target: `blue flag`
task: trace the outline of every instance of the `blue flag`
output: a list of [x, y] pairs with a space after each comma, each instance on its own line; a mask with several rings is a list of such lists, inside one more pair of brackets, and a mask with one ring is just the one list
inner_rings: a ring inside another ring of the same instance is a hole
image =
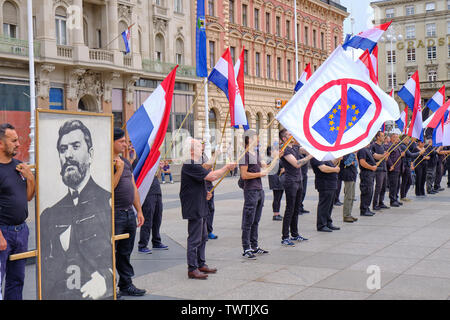
[[[322, 136], [328, 143], [333, 144], [336, 142], [340, 128], [341, 108], [341, 99], [339, 99], [331, 109], [318, 121], [311, 127]], [[354, 89], [349, 87], [347, 94], [346, 118], [344, 132], [352, 128], [362, 117], [366, 112], [371, 103]]]
[[199, 77], [208, 77], [207, 63], [206, 42], [205, 17], [205, 0], [197, 0], [197, 8], [196, 31], [196, 75]]

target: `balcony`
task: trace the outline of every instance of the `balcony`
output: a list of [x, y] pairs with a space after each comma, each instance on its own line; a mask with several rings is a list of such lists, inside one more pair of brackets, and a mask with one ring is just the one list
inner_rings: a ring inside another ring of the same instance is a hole
[[70, 46], [57, 45], [57, 56], [62, 58], [71, 59], [73, 58], [73, 48]]
[[[28, 41], [8, 37], [0, 36], [0, 53], [10, 54], [19, 56], [28, 57], [28, 53], [29, 49], [28, 45]], [[34, 44], [34, 57], [40, 57], [40, 43], [35, 41]]]
[[132, 57], [130, 56], [124, 56], [123, 59], [123, 65], [126, 67], [132, 67]]
[[93, 49], [89, 49], [89, 58], [91, 61], [103, 63], [105, 62], [107, 63], [111, 63], [111, 65], [114, 61], [114, 57], [113, 53], [107, 50]]
[[[142, 68], [145, 72], [165, 74], [166, 75], [172, 71], [176, 64], [157, 61], [147, 60], [149, 59], [143, 59], [142, 64]], [[177, 76], [195, 78], [196, 76], [196, 70], [194, 66], [179, 65], [177, 72]]]

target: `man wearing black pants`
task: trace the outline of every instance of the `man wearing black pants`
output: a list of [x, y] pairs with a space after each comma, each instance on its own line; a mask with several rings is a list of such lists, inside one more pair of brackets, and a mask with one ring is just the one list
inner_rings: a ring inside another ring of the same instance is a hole
[[373, 194], [375, 172], [377, 168], [376, 163], [373, 157], [368, 145], [364, 148], [360, 149], [357, 154], [357, 157], [359, 161], [360, 173], [360, 198], [360, 216], [373, 216], [375, 213], [369, 210]]
[[[312, 156], [303, 157], [300, 153], [300, 145], [292, 139], [290, 144], [285, 148], [283, 156], [281, 159], [282, 164], [285, 170], [284, 185], [286, 196], [286, 203], [285, 214], [283, 218], [282, 237], [281, 245], [294, 246], [294, 243], [290, 240], [299, 241], [307, 240], [298, 233], [298, 215], [300, 212], [300, 207], [303, 187], [302, 180], [303, 175], [302, 174], [301, 167], [307, 163]], [[286, 129], [282, 129], [279, 134], [280, 139], [283, 143], [287, 142], [291, 135]], [[291, 234], [291, 239], [289, 239], [289, 231]]]
[[[398, 202], [399, 185], [399, 180], [401, 169], [402, 163], [400, 158], [405, 156], [405, 153], [401, 152], [400, 146], [391, 151], [387, 161], [388, 175], [389, 189], [389, 193], [390, 203], [391, 207], [398, 207], [404, 203]], [[399, 139], [397, 134], [391, 134], [391, 140], [394, 146], [399, 143]]]
[[[422, 141], [418, 141], [417, 148], [417, 150], [422, 151], [422, 153], [419, 157], [415, 158], [412, 164], [414, 168], [415, 176], [416, 174], [415, 183], [415, 192], [416, 196], [421, 196], [419, 197], [425, 196], [426, 169], [426, 160], [430, 159], [429, 156], [425, 156], [427, 152], [430, 152], [424, 147], [424, 143]], [[421, 160], [424, 159], [423, 161]]]
[[319, 161], [313, 157], [310, 162], [315, 175], [315, 187], [319, 194], [319, 199], [317, 211], [317, 223], [316, 221], [317, 231], [324, 232], [331, 232], [334, 230], [339, 230], [340, 228], [333, 226], [331, 217], [333, 206], [334, 196], [337, 185], [338, 174], [340, 171], [340, 167], [336, 165], [340, 159], [336, 159], [334, 162], [330, 161]]
[[[411, 163], [415, 158], [419, 156], [421, 151], [418, 151], [417, 147], [416, 142], [410, 142], [410, 138], [408, 137], [399, 147], [402, 153], [404, 152], [405, 156], [400, 161], [402, 162], [401, 175], [400, 198], [401, 201], [411, 201], [407, 196], [408, 191], [412, 183], [411, 170]], [[408, 147], [409, 144], [409, 149]]]
[[382, 131], [378, 131], [376, 135], [376, 141], [372, 144], [370, 148], [373, 154], [373, 158], [378, 161], [381, 161], [380, 165], [377, 168], [375, 174], [375, 185], [373, 199], [373, 210], [387, 209], [388, 207], [384, 203], [384, 197], [386, 189], [387, 180], [386, 169], [386, 159], [383, 159], [388, 155], [385, 149], [384, 138], [384, 134]]
[[[302, 177], [302, 193], [300, 201], [300, 214], [305, 214], [310, 212], [304, 208], [304, 204], [303, 203], [306, 195], [308, 178], [308, 163], [307, 163], [301, 167]], [[302, 157], [302, 158], [306, 157], [306, 154], [301, 153]]]

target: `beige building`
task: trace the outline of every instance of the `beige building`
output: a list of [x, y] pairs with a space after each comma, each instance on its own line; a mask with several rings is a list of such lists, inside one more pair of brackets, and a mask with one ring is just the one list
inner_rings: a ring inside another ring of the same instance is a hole
[[[33, 18], [37, 107], [75, 111], [84, 111], [114, 113], [115, 126], [121, 126], [141, 104], [176, 64], [180, 65], [177, 74], [173, 107], [169, 130], [177, 128], [192, 103], [196, 85], [201, 81], [195, 75], [195, 30], [193, 24], [195, 13], [189, 1], [183, 0], [33, 0]], [[19, 158], [28, 160], [29, 109], [27, 19], [27, 0], [0, 0], [0, 98], [0, 122], [9, 122], [16, 126], [22, 139], [22, 146]], [[130, 53], [125, 54], [125, 45], [120, 34], [131, 25]], [[187, 121], [187, 129], [193, 131], [193, 121]]]
[[[380, 24], [392, 20], [391, 26], [394, 32], [392, 45], [387, 31], [384, 37], [385, 41], [379, 43], [379, 77], [380, 87], [389, 92], [393, 84], [397, 92], [417, 69], [419, 73], [421, 96], [425, 104], [445, 83], [447, 99], [450, 95], [450, 0], [417, 0], [413, 1], [397, 0], [371, 2], [371, 5], [374, 9], [375, 24]], [[403, 107], [405, 103], [396, 98]], [[428, 113], [427, 108], [423, 112]]]

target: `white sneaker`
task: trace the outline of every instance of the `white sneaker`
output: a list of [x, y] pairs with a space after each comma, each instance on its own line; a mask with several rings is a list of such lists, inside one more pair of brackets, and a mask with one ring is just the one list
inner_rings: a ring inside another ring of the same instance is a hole
[[174, 182], [172, 181], [169, 183], [174, 184]]
[[165, 184], [167, 182], [163, 181], [162, 184]]

